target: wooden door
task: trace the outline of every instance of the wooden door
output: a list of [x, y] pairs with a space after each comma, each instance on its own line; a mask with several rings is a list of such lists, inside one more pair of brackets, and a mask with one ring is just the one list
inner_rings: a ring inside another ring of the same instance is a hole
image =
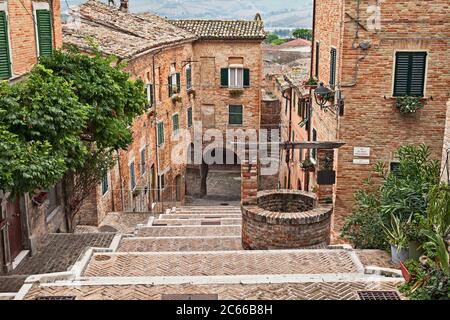
[[13, 259], [21, 252], [22, 248], [22, 232], [20, 214], [20, 203], [19, 198], [14, 200], [12, 199], [7, 202], [6, 221], [8, 224], [8, 228], [9, 240], [10, 244], [11, 258]]

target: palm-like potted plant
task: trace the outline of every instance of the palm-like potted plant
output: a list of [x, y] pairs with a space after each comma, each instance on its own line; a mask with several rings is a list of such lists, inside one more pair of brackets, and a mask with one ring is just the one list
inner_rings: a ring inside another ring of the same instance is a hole
[[398, 217], [392, 214], [391, 217], [391, 224], [389, 228], [384, 225], [382, 225], [386, 236], [391, 247], [391, 258], [393, 263], [398, 264], [408, 259], [409, 255], [408, 246], [408, 239], [406, 234]]

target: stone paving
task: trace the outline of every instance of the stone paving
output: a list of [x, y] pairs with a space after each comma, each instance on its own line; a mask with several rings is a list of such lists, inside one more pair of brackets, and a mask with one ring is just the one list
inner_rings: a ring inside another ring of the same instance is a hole
[[217, 251], [238, 250], [242, 250], [241, 239], [240, 237], [215, 237], [211, 238], [200, 237], [196, 238], [131, 238], [122, 240], [118, 252], [166, 252], [173, 251], [177, 252], [184, 251]]
[[91, 260], [84, 274], [86, 276], [96, 277], [151, 276], [186, 276], [241, 275], [300, 274], [356, 273], [358, 270], [347, 251], [334, 250], [334, 251], [319, 252], [263, 251], [244, 251], [225, 253], [221, 252], [201, 253], [185, 253], [136, 255], [132, 253], [126, 254], [96, 254]]
[[[161, 215], [140, 224], [145, 226], [137, 226], [135, 232], [122, 238], [115, 252], [96, 252], [77, 263], [79, 275], [62, 279], [56, 278], [57, 282], [46, 280], [41, 284], [37, 277], [25, 293], [24, 299], [33, 299], [44, 296], [73, 296], [81, 300], [103, 299], [128, 300], [161, 300], [164, 294], [215, 294], [220, 299], [246, 300], [251, 299], [324, 299], [347, 300], [358, 299], [357, 290], [396, 290], [402, 279], [398, 277], [365, 274], [364, 267], [373, 264], [386, 265], [386, 255], [380, 255], [371, 251], [357, 251], [346, 248], [328, 247], [294, 250], [249, 251], [242, 250], [240, 235], [241, 229], [241, 218], [236, 216], [240, 209], [236, 206], [214, 206], [210, 205], [178, 208], [169, 214]], [[240, 225], [204, 226], [197, 222], [204, 221], [219, 221], [232, 220]], [[165, 223], [180, 223], [182, 226], [151, 226]], [[225, 217], [218, 220], [217, 215]], [[208, 214], [216, 216], [208, 218]]]
[[16, 269], [7, 275], [0, 277], [0, 292], [17, 292], [20, 287], [28, 275], [61, 272], [67, 271], [87, 248], [92, 247], [108, 247], [113, 239], [114, 234], [108, 233], [96, 233], [94, 234], [49, 234], [43, 239], [40, 250], [34, 255], [28, 258]]
[[202, 219], [191, 219], [187, 220], [183, 219], [158, 219], [157, 224], [160, 225], [176, 226], [191, 225], [240, 225], [242, 221], [241, 219], [225, 218], [204, 218]]
[[138, 230], [137, 236], [142, 237], [170, 237], [203, 236], [240, 236], [241, 232], [241, 226], [200, 226], [202, 227], [194, 226], [174, 226], [172, 227], [145, 227]]
[[328, 282], [268, 284], [224, 284], [216, 285], [212, 284], [204, 285], [193, 285], [189, 284], [179, 285], [136, 285], [114, 286], [103, 286], [53, 287], [49, 286], [41, 287], [35, 285], [25, 298], [29, 300], [44, 296], [74, 296], [79, 300], [161, 300], [163, 294], [217, 294], [219, 300], [342, 300], [358, 300], [357, 290], [396, 290], [400, 282], [395, 281], [393, 282]]

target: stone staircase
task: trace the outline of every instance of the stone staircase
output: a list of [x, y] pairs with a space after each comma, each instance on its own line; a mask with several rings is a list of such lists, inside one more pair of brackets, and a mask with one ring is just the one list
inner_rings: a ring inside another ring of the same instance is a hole
[[62, 281], [60, 276], [55, 276], [55, 286], [46, 276], [44, 285], [39, 285], [39, 277], [34, 279], [34, 283], [20, 298], [31, 299], [41, 296], [55, 296], [73, 295], [80, 299], [162, 299], [165, 294], [215, 294], [220, 299], [249, 299], [262, 297], [276, 299], [307, 299], [330, 298], [357, 299], [356, 290], [370, 289], [383, 290], [393, 290], [400, 281], [398, 274], [386, 272], [369, 270], [361, 263], [355, 251], [345, 246], [338, 246], [316, 249], [248, 251], [242, 249], [241, 240], [241, 219], [240, 208], [236, 206], [187, 206], [170, 210], [154, 218], [150, 218], [147, 224], [137, 226], [134, 234], [122, 235], [114, 248], [110, 250], [93, 250], [77, 263], [75, 274]]

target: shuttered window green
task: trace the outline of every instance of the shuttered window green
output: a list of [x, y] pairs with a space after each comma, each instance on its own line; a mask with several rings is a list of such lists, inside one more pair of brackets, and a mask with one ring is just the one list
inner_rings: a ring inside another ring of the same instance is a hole
[[0, 10], [0, 79], [9, 79], [11, 76], [11, 69], [9, 45], [8, 30], [7, 20], [6, 16], [6, 12]]
[[37, 26], [38, 35], [39, 49], [39, 56], [47, 56], [52, 54], [53, 52], [52, 26], [51, 18], [51, 14], [49, 10], [36, 10]]
[[230, 105], [229, 108], [229, 124], [236, 125], [242, 125], [243, 123], [243, 106], [241, 105]]
[[186, 89], [189, 90], [192, 88], [192, 70], [191, 66], [188, 66], [186, 69]]
[[178, 114], [174, 114], [172, 117], [172, 131], [174, 136], [178, 135], [179, 133], [179, 118]]
[[192, 127], [192, 122], [193, 124], [192, 117], [192, 107], [189, 107], [187, 110], [187, 118], [188, 128]]
[[330, 78], [329, 82], [330, 86], [334, 86], [336, 83], [336, 57], [337, 53], [335, 48], [332, 48], [330, 52]]
[[157, 134], [158, 134], [157, 138], [158, 142], [158, 146], [161, 146], [164, 142], [164, 124], [163, 122], [159, 122], [157, 125]]
[[244, 69], [243, 72], [243, 77], [244, 77], [243, 81], [244, 87], [250, 87], [250, 70], [248, 69]]
[[319, 77], [319, 70], [320, 52], [320, 43], [318, 42], [316, 42], [315, 61], [315, 76], [317, 80]]
[[396, 55], [395, 78], [394, 83], [394, 96], [414, 96], [423, 97], [424, 92], [426, 64], [427, 52], [397, 52]]
[[227, 68], [222, 68], [221, 71], [221, 87], [228, 87], [229, 85], [229, 69]]

